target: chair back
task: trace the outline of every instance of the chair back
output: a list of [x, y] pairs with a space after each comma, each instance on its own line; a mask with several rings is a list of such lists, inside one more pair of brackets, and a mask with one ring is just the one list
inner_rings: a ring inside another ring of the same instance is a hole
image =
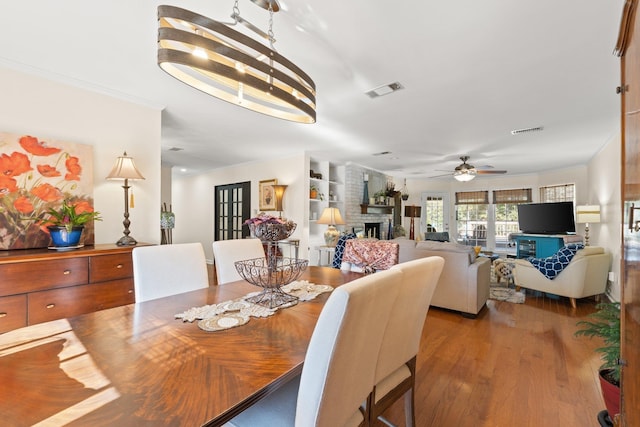
[[376, 384], [395, 371], [412, 358], [417, 355], [424, 324], [431, 300], [444, 265], [444, 258], [437, 256], [418, 259], [395, 265], [390, 270], [399, 270], [403, 273], [401, 281], [398, 285], [399, 293], [392, 308], [388, 324], [384, 334], [376, 370]]
[[387, 270], [363, 277], [339, 287], [332, 292], [320, 315], [310, 341], [301, 376], [296, 409], [296, 426], [336, 427], [345, 425], [356, 418], [361, 418], [359, 408], [366, 401], [374, 386], [374, 373], [384, 330], [399, 289], [402, 273], [398, 270]]
[[236, 261], [252, 259], [265, 257], [265, 252], [261, 241], [256, 238], [251, 238], [247, 239], [237, 239], [214, 241], [212, 245], [216, 272], [217, 284], [220, 285], [231, 282], [242, 280], [242, 278], [238, 273], [235, 266]]
[[147, 246], [135, 247], [132, 252], [135, 295], [136, 303], [208, 287], [208, 274], [203, 247], [200, 243], [185, 243], [154, 246]]

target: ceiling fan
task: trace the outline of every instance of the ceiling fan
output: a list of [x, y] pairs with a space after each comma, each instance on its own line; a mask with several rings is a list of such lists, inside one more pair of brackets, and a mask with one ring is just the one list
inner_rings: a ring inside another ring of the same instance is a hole
[[[484, 174], [488, 175], [493, 174], [504, 174], [508, 172], [505, 170], [496, 170], [489, 167], [489, 169], [476, 168], [476, 167], [466, 162], [471, 158], [465, 155], [460, 157], [463, 163], [456, 167], [455, 168], [452, 174], [455, 179], [463, 182], [470, 181], [475, 178], [476, 174]], [[449, 175], [449, 174], [434, 176], [437, 177], [442, 176]]]

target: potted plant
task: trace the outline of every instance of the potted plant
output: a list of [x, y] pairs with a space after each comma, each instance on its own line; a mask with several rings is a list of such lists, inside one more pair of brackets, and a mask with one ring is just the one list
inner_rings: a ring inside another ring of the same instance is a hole
[[310, 199], [317, 199], [318, 197], [318, 189], [315, 185], [311, 185], [310, 188]]
[[46, 213], [50, 216], [44, 222], [48, 229], [54, 246], [59, 247], [66, 247], [78, 245], [84, 226], [88, 221], [92, 220], [101, 221], [99, 212], [93, 211], [91, 206], [85, 202], [80, 202], [76, 204], [71, 204], [65, 199], [59, 209], [50, 208]]
[[619, 363], [620, 355], [620, 303], [614, 302], [612, 303], [601, 303], [596, 306], [598, 310], [589, 316], [592, 320], [587, 320], [579, 321], [576, 325], [582, 328], [575, 332], [575, 336], [599, 337], [603, 339], [604, 345], [594, 350], [601, 354], [602, 365], [600, 367], [599, 374], [601, 387], [606, 408], [611, 419], [620, 412], [620, 377], [621, 367]]

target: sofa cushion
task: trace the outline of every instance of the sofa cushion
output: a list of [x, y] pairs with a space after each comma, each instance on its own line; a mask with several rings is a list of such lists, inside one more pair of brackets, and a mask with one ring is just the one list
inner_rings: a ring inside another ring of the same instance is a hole
[[462, 253], [467, 253], [469, 256], [469, 262], [471, 263], [475, 262], [476, 256], [474, 249], [470, 246], [463, 245], [453, 242], [422, 241], [416, 243], [416, 249], [419, 249], [433, 251], [444, 251]]

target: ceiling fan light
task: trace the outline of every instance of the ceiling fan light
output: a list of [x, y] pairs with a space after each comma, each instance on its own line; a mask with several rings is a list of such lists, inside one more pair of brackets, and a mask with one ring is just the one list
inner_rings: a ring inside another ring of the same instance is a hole
[[453, 175], [456, 180], [462, 182], [466, 182], [470, 181], [474, 179], [476, 174], [475, 170], [470, 170], [466, 169], [464, 170], [456, 170]]

